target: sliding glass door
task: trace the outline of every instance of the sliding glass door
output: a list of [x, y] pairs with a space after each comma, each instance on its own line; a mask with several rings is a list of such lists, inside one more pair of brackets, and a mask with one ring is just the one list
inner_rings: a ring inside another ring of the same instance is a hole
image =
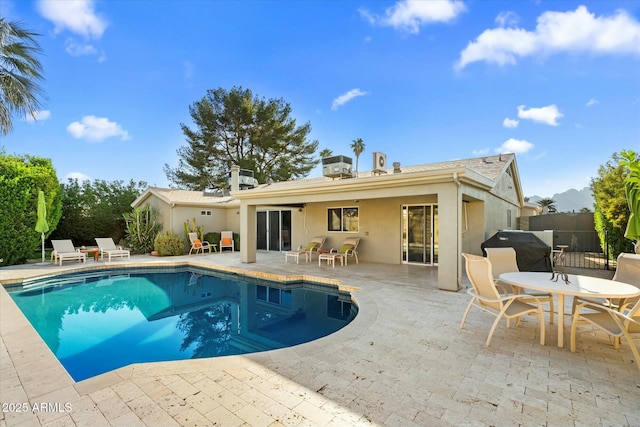
[[291, 210], [285, 210], [281, 211], [275, 210], [270, 211], [261, 211], [257, 212], [257, 249], [261, 250], [282, 251], [291, 250]]
[[438, 260], [437, 205], [404, 205], [402, 208], [402, 262], [406, 263], [425, 264], [430, 265], [437, 264]]

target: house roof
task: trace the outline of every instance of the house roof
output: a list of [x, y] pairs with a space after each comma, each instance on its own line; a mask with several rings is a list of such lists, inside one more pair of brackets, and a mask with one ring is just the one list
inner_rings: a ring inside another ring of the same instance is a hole
[[308, 194], [320, 191], [326, 194], [373, 188], [415, 185], [422, 182], [450, 182], [456, 178], [490, 192], [500, 177], [511, 167], [519, 198], [522, 198], [519, 178], [514, 153], [496, 155], [409, 166], [400, 166], [400, 173], [395, 173], [393, 168], [387, 169], [386, 173], [375, 174], [371, 171], [360, 172], [357, 179], [333, 179], [326, 176], [262, 184], [255, 188], [236, 191], [230, 196], [212, 196], [200, 191], [182, 190], [166, 188], [151, 187], [146, 190], [132, 203], [133, 207], [140, 206], [152, 194], [168, 204], [188, 206], [203, 206], [236, 207], [240, 205], [240, 199], [251, 198], [266, 198], [276, 194]]
[[239, 201], [232, 196], [228, 195], [214, 195], [201, 191], [184, 190], [167, 188], [153, 187], [149, 187], [130, 205], [133, 207], [140, 206], [152, 195], [154, 195], [163, 201], [168, 204], [189, 206], [218, 205], [219, 207], [232, 206], [239, 206]]
[[400, 173], [395, 173], [393, 168], [387, 169], [385, 173], [375, 175], [372, 171], [360, 172], [357, 179], [346, 178], [340, 179], [334, 179], [327, 177], [320, 177], [262, 184], [253, 189], [236, 191], [231, 194], [240, 199], [257, 197], [262, 198], [274, 194], [313, 192], [322, 189], [322, 193], [341, 192], [348, 190], [371, 188], [390, 187], [404, 185], [414, 185], [420, 182], [450, 182], [455, 178], [490, 191], [495, 186], [499, 178], [510, 168], [519, 193], [521, 193], [519, 178], [515, 161], [515, 155], [511, 153], [489, 156], [410, 166], [400, 166]]

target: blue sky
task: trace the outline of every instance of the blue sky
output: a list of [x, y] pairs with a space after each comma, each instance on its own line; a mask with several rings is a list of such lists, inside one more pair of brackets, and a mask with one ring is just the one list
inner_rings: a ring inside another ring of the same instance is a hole
[[[176, 150], [186, 143], [179, 124], [193, 125], [187, 109], [210, 89], [241, 86], [264, 98], [282, 98], [291, 105], [294, 119], [312, 125], [311, 137], [336, 154], [352, 155], [350, 141], [362, 137], [367, 148], [360, 158], [360, 170], [370, 170], [373, 151], [385, 152], [389, 164], [413, 165], [515, 151], [525, 196], [551, 197], [555, 193], [587, 187], [601, 165], [622, 149], [640, 150], [640, 1], [482, 1], [348, 1], [167, 1], [45, 1], [1, 0], [0, 15], [40, 34], [47, 99], [36, 121], [14, 118], [14, 130], [0, 142], [9, 154], [28, 154], [51, 158], [61, 181], [69, 177], [110, 180], [142, 180], [157, 186], [169, 186], [162, 166], [177, 166]], [[309, 176], [321, 176], [320, 166]]]

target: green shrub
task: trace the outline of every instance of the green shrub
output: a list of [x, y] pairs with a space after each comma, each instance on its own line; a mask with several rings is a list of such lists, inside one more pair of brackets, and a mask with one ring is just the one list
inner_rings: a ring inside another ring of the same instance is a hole
[[159, 233], [156, 237], [154, 243], [154, 248], [158, 253], [159, 256], [176, 256], [185, 254], [184, 242], [183, 238], [173, 231], [167, 230]]
[[209, 242], [212, 246], [215, 245], [219, 250], [219, 246], [221, 238], [221, 233], [219, 232], [209, 232], [204, 235], [204, 240]]
[[45, 234], [45, 238], [55, 230], [62, 213], [62, 194], [55, 170], [50, 159], [27, 155], [22, 156], [14, 155], [8, 155], [0, 147], [0, 257], [2, 266], [20, 264], [25, 262], [33, 257], [33, 253], [41, 248], [41, 234], [34, 230], [37, 217], [37, 204], [39, 189], [45, 192], [49, 232]]
[[126, 224], [126, 236], [125, 238], [126, 246], [131, 248], [134, 253], [147, 253], [152, 251], [154, 246], [155, 238], [162, 229], [162, 225], [158, 221], [158, 209], [147, 204], [142, 208], [134, 208], [133, 211], [123, 214]]

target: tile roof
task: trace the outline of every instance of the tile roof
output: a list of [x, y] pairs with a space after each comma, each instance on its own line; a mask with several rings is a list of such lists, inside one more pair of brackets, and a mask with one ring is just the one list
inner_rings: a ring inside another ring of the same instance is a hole
[[168, 188], [150, 187], [149, 190], [158, 196], [167, 200], [168, 201], [180, 204], [187, 204], [200, 205], [204, 204], [209, 205], [213, 204], [226, 205], [236, 205], [240, 203], [230, 195], [223, 196], [207, 195], [202, 191], [198, 191], [174, 189]]

